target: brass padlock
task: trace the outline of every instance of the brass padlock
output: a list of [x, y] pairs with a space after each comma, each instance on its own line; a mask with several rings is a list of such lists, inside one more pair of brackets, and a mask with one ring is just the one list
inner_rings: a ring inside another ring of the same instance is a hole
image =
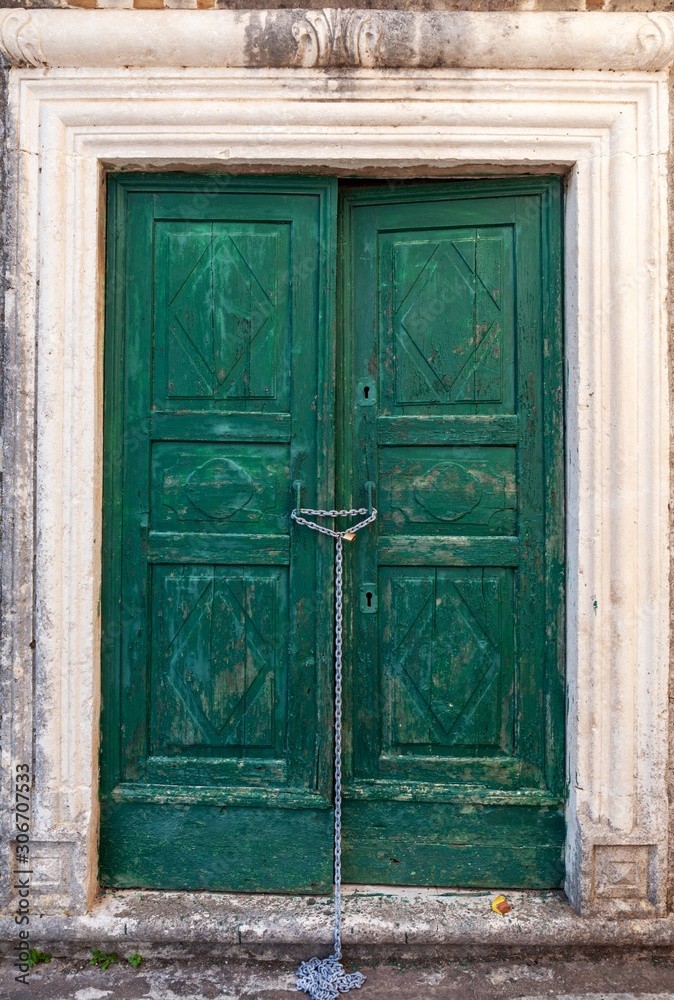
[[356, 532], [350, 531], [346, 531], [348, 532], [345, 532], [343, 536], [342, 536], [344, 540], [348, 541], [352, 541], [354, 540], [356, 536]]

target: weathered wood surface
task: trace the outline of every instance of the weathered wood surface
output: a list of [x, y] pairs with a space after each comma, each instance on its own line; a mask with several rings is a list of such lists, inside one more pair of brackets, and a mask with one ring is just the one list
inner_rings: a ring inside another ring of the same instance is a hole
[[101, 848], [105, 862], [104, 874], [107, 884], [117, 886], [158, 886], [164, 889], [200, 889], [260, 892], [325, 892], [331, 881], [331, 867], [322, 850], [316, 850], [315, 845], [330, 844], [331, 812], [327, 809], [277, 809], [271, 806], [247, 808], [242, 804], [228, 806], [114, 802], [107, 800], [101, 804]]
[[368, 188], [346, 193], [341, 202], [343, 327], [338, 484], [341, 504], [364, 501], [363, 483], [375, 481], [379, 521], [351, 552], [349, 594], [360, 579], [371, 581], [378, 613], [364, 615], [358, 604], [351, 603], [347, 741], [344, 878], [357, 883], [559, 886], [563, 877], [562, 761], [563, 617], [561, 326], [559, 320], [560, 182], [545, 178], [533, 181], [471, 182], [441, 186]]
[[336, 181], [286, 178], [228, 180], [197, 177], [126, 177], [109, 179], [109, 247], [105, 431], [106, 435], [104, 641], [101, 875], [103, 884], [272, 890], [325, 888], [331, 882], [330, 811], [330, 633], [322, 596], [330, 594], [330, 547], [290, 528], [291, 483], [298, 478], [312, 487], [312, 500], [331, 506], [332, 437], [324, 429], [331, 419], [336, 196]]
[[[344, 190], [338, 217], [336, 180], [273, 178], [217, 178], [124, 176], [110, 180], [106, 365], [106, 455], [101, 877], [105, 885], [311, 892], [331, 884], [332, 542], [290, 524], [297, 480], [306, 506], [332, 506], [336, 454], [338, 507], [367, 504], [365, 482], [374, 482], [379, 520], [346, 551], [344, 879], [355, 882], [551, 887], [561, 884], [563, 837], [563, 523], [559, 180], [546, 178]], [[333, 420], [335, 344], [338, 394]]]

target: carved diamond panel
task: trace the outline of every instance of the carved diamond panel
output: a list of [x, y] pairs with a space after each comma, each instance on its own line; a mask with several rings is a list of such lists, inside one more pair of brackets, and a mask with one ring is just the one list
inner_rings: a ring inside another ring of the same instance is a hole
[[512, 290], [510, 276], [512, 247], [510, 229], [472, 229], [411, 232], [408, 237], [383, 237], [380, 256], [381, 280], [384, 293], [380, 323], [390, 328], [390, 342], [384, 364], [384, 378], [392, 381], [391, 403], [407, 412], [512, 412], [514, 373], [512, 351]]
[[383, 615], [383, 707], [385, 742], [390, 748], [416, 747], [415, 753], [440, 747], [496, 748], [502, 745], [501, 696], [508, 687], [512, 664], [511, 581], [509, 571], [498, 569], [390, 569], [382, 570]]
[[[30, 894], [67, 895], [72, 893], [77, 846], [74, 842], [58, 842], [30, 841], [26, 853], [20, 850], [21, 846], [12, 841], [10, 856], [13, 862], [12, 866], [13, 874], [30, 870]], [[17, 892], [13, 883], [12, 892]]]
[[284, 686], [282, 653], [286, 598], [286, 571], [282, 569], [253, 570], [240, 567], [154, 566], [153, 577], [156, 633], [153, 637], [152, 739], [154, 751], [235, 754], [250, 748], [281, 751], [283, 729], [282, 707]]
[[617, 899], [645, 899], [648, 895], [648, 877], [650, 852], [655, 848], [641, 845], [596, 845], [594, 849], [594, 893], [599, 896]]
[[155, 398], [163, 406], [180, 405], [200, 409], [224, 404], [237, 409], [250, 403], [255, 408], [287, 409], [288, 294], [289, 238], [285, 228], [259, 223], [177, 223], [160, 225], [157, 241], [156, 277]]
[[501, 349], [502, 345], [501, 310], [500, 241], [473, 238], [395, 245], [394, 250], [394, 273], [396, 281], [395, 324], [397, 347], [395, 358], [396, 403], [462, 402], [500, 402], [502, 397]]

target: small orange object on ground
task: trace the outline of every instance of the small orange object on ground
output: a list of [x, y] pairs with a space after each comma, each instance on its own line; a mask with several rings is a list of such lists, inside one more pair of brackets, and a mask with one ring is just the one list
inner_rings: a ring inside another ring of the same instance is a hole
[[512, 908], [505, 896], [499, 894], [492, 902], [491, 906], [494, 912], [504, 915], [510, 912]]

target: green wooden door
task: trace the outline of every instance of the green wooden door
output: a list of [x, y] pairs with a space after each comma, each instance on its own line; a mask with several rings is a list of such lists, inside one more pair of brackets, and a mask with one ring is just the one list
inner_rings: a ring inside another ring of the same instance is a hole
[[[335, 460], [339, 503], [364, 503], [364, 482], [375, 481], [380, 519], [348, 549], [344, 877], [346, 881], [409, 884], [552, 886], [561, 885], [563, 708], [562, 447], [559, 181], [550, 179], [344, 190], [338, 219], [337, 182], [325, 179], [122, 176], [110, 180], [105, 411], [101, 881], [107, 885], [309, 892], [329, 888], [332, 877], [331, 752], [332, 542], [289, 523], [294, 481], [301, 480], [307, 504], [332, 507]], [[337, 420], [332, 413], [334, 344], [337, 348]]]
[[563, 689], [562, 360], [560, 329], [560, 182], [545, 180], [362, 190], [342, 197], [343, 295], [339, 485], [342, 502], [365, 501], [364, 482], [375, 482], [379, 517], [375, 528], [353, 545], [350, 568], [349, 734], [344, 816], [344, 879], [353, 882], [434, 885], [555, 886], [562, 882]]
[[147, 887], [310, 891], [331, 885], [330, 742], [329, 608], [315, 597], [330, 592], [330, 551], [302, 532], [290, 532], [291, 482], [298, 478], [311, 483], [321, 504], [332, 504], [333, 458], [331, 400], [335, 245], [336, 183], [329, 180], [125, 177], [110, 178], [105, 413], [106, 446], [101, 838], [100, 863], [102, 884]]

